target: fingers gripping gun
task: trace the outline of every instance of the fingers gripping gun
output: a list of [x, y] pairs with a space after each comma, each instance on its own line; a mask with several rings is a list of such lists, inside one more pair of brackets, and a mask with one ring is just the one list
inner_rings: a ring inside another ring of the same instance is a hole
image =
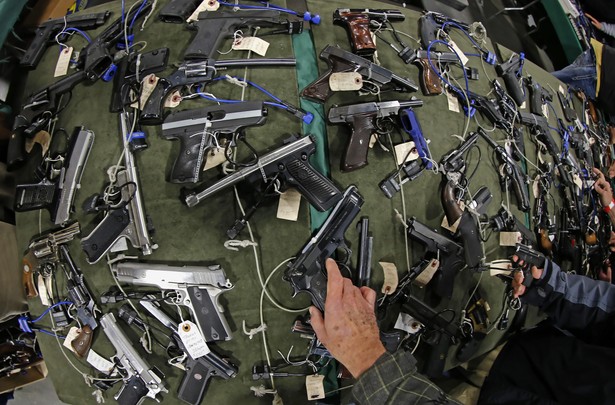
[[140, 249], [143, 255], [150, 255], [158, 246], [151, 241], [151, 235], [152, 227], [145, 213], [134, 153], [133, 149], [145, 147], [143, 134], [129, 133], [130, 113], [119, 113], [121, 140], [124, 147], [124, 169], [116, 173], [117, 183], [120, 188], [121, 202], [112, 207], [107, 205], [107, 210], [104, 217], [87, 237], [82, 238], [81, 245], [86, 254], [88, 263], [92, 264], [97, 262], [121, 240], [129, 240], [133, 247]]
[[345, 244], [345, 233], [360, 211], [364, 201], [362, 196], [358, 192], [356, 186], [349, 186], [342, 197], [316, 235], [312, 237], [296, 256], [295, 260], [289, 263], [283, 278], [290, 283], [293, 289], [293, 296], [300, 292], [306, 292], [311, 296], [313, 304], [322, 311], [324, 311], [327, 281], [325, 266], [326, 259], [332, 256], [339, 247], [343, 248], [346, 252], [346, 259], [350, 257], [351, 251]]
[[524, 175], [511, 156], [507, 153], [505, 149], [491, 138], [487, 134], [482, 128], [478, 128], [478, 132], [495, 151], [501, 164], [499, 171], [501, 180], [504, 185], [511, 183], [517, 200], [518, 207], [521, 211], [526, 212], [530, 210], [529, 193], [527, 187], [527, 183]]
[[333, 14], [333, 23], [343, 27], [347, 32], [353, 53], [365, 57], [372, 56], [376, 50], [376, 46], [372, 39], [369, 26], [373, 23], [378, 26], [387, 22], [404, 21], [406, 16], [398, 10], [393, 9], [389, 10], [379, 9], [355, 9], [341, 8], [335, 10]]
[[188, 207], [192, 207], [212, 195], [243, 180], [252, 178], [259, 179], [265, 178], [269, 181], [281, 180], [290, 185], [296, 186], [299, 192], [319, 211], [326, 211], [335, 205], [341, 198], [341, 192], [331, 181], [313, 168], [309, 163], [309, 158], [315, 151], [315, 140], [310, 136], [297, 139], [293, 137], [283, 146], [259, 158], [258, 163], [238, 170], [228, 175], [212, 185], [199, 192], [182, 189], [182, 199]]
[[[466, 263], [471, 268], [477, 267], [484, 256], [480, 236], [475, 218], [469, 211], [461, 209], [458, 196], [456, 194], [457, 190], [464, 190], [467, 186], [467, 179], [465, 178], [466, 164], [464, 156], [475, 144], [478, 138], [478, 133], [471, 133], [468, 137], [460, 146], [443, 157], [440, 163], [440, 167], [444, 175], [441, 187], [441, 202], [448, 222], [451, 226], [458, 221], [457, 232], [459, 239], [463, 241], [463, 251]], [[446, 290], [452, 292], [452, 285]]]
[[323, 103], [331, 96], [332, 92], [329, 83], [330, 78], [333, 73], [348, 72], [358, 72], [364, 79], [368, 79], [378, 86], [383, 86], [390, 83], [396, 86], [396, 90], [401, 91], [417, 91], [418, 87], [412, 80], [399, 76], [391, 71], [364, 58], [342, 49], [336, 46], [327, 45], [320, 54], [320, 59], [324, 60], [328, 66], [328, 70], [322, 75], [302, 90], [301, 96], [315, 101]]
[[204, 395], [209, 381], [212, 377], [218, 377], [224, 379], [234, 378], [238, 372], [238, 368], [212, 351], [201, 357], [193, 358], [186, 349], [184, 344], [178, 333], [178, 325], [153, 301], [149, 301], [141, 300], [140, 303], [145, 309], [168, 329], [171, 331], [172, 338], [180, 349], [183, 351], [186, 357], [183, 366], [186, 372], [182, 380], [178, 389], [178, 398], [192, 405], [199, 405], [202, 401]]
[[219, 264], [206, 267], [198, 266], [172, 266], [161, 264], [124, 261], [114, 264], [112, 270], [119, 283], [137, 286], [157, 287], [166, 294], [172, 290], [177, 296], [173, 299], [177, 304], [188, 307], [193, 318], [206, 342], [231, 340], [231, 334], [230, 329], [223, 315], [223, 309], [218, 301], [221, 294], [233, 288], [233, 284], [227, 279], [224, 271]]
[[158, 375], [154, 369], [141, 357], [125, 334], [119, 326], [113, 313], [107, 313], [101, 317], [100, 322], [105, 334], [116, 350], [116, 353], [113, 359], [125, 373], [124, 379], [124, 383], [118, 392], [114, 397], [120, 405], [137, 405], [141, 403], [145, 397], [155, 399], [160, 392], [168, 392], [162, 381], [162, 377]]
[[200, 174], [208, 152], [222, 136], [234, 136], [244, 131], [247, 127], [264, 125], [267, 115], [267, 110], [261, 101], [228, 104], [171, 113], [165, 120], [162, 126], [162, 138], [169, 140], [179, 140], [180, 152], [172, 167], [169, 180], [173, 183], [197, 183], [200, 179]]
[[[70, 138], [69, 145], [65, 155], [61, 158], [62, 166], [56, 174], [53, 165], [43, 180], [35, 184], [21, 184], [16, 187], [15, 211], [22, 212], [45, 208], [49, 211], [51, 220], [54, 224], [59, 225], [67, 222], [72, 211], [75, 194], [80, 185], [81, 177], [95, 138], [94, 133], [81, 127], [77, 127]], [[49, 178], [54, 175], [53, 179]]]
[[350, 126], [352, 131], [341, 162], [341, 170], [346, 172], [360, 169], [368, 164], [367, 159], [370, 138], [376, 130], [376, 121], [385, 118], [400, 114], [400, 110], [410, 107], [422, 106], [424, 101], [413, 98], [407, 101], [396, 101], [374, 102], [357, 104], [337, 107], [333, 107], [329, 110], [328, 117], [329, 122], [333, 124], [339, 124], [344, 123]]

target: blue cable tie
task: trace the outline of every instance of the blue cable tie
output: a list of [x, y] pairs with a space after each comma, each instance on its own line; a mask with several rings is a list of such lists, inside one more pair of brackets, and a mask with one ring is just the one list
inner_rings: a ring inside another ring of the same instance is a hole
[[116, 73], [118, 68], [116, 64], [115, 63], [111, 63], [109, 67], [104, 73], [101, 78], [104, 82], [108, 82], [112, 80]]

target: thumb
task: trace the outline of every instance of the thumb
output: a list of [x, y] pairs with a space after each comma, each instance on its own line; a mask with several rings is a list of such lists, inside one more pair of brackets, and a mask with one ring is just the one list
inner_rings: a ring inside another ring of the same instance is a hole
[[321, 312], [314, 306], [310, 306], [309, 310], [311, 317], [311, 325], [319, 340], [324, 343], [327, 335], [323, 316]]
[[369, 303], [372, 308], [375, 306], [376, 298], [376, 292], [372, 289], [368, 287], [364, 286], [360, 288], [361, 293], [364, 299]]

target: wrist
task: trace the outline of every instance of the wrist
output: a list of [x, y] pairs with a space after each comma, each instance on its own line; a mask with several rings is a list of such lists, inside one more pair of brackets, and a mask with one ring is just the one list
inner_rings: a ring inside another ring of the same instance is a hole
[[371, 345], [368, 349], [358, 352], [357, 353], [356, 361], [348, 362], [351, 364], [344, 364], [348, 370], [353, 376], [356, 380], [366, 371], [376, 363], [376, 362], [386, 351], [379, 339], [377, 344]]
[[615, 208], [615, 199], [613, 199], [607, 204], [609, 205], [605, 204], [603, 207], [603, 211], [607, 213], [608, 213]]

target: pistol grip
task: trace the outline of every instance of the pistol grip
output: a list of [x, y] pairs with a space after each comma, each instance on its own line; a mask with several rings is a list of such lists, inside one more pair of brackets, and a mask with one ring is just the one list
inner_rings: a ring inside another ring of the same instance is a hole
[[429, 378], [441, 377], [444, 370], [446, 360], [451, 343], [450, 338], [441, 332], [439, 338], [436, 344], [431, 349], [423, 369], [423, 373]]
[[506, 87], [508, 92], [518, 106], [520, 106], [523, 102], [525, 97], [522, 89], [517, 78], [517, 77], [513, 71], [511, 71], [502, 75]]
[[301, 93], [301, 97], [307, 98], [314, 101], [318, 102], [323, 103], [330, 97], [332, 92], [329, 85], [329, 78], [333, 72], [330, 68], [326, 73], [322, 75], [303, 89]]
[[421, 71], [421, 79], [420, 83], [423, 94], [427, 96], [434, 95], [438, 95], [443, 92], [442, 81], [436, 74], [431, 67], [427, 58], [421, 59], [417, 58], [415, 62]]
[[365, 16], [359, 16], [361, 17], [348, 18], [347, 22], [348, 22], [349, 29], [347, 30], [352, 48], [353, 53], [362, 56], [372, 56], [376, 50], [376, 46], [372, 39], [369, 27], [369, 18]]
[[186, 373], [180, 384], [178, 391], [178, 398], [192, 405], [199, 405], [201, 402], [206, 390], [208, 383], [212, 376], [212, 370], [202, 361], [189, 359], [186, 364]]
[[309, 163], [305, 155], [298, 159], [287, 162], [285, 168], [288, 174], [287, 178], [287, 182], [297, 187], [300, 192], [308, 201], [312, 205], [321, 212], [327, 211], [331, 208], [342, 198], [342, 194], [338, 188], [326, 177], [312, 167]]
[[146, 385], [141, 378], [137, 375], [133, 375], [126, 381], [124, 381], [123, 385], [115, 396], [116, 401], [121, 405], [136, 405], [140, 403], [145, 396], [147, 396], [148, 390]]
[[89, 325], [84, 325], [81, 329], [77, 337], [72, 341], [71, 340], [71, 345], [75, 353], [81, 358], [85, 357], [91, 346], [93, 337], [93, 331]]
[[41, 209], [49, 207], [52, 203], [55, 195], [56, 185], [52, 183], [48, 183], [30, 184], [26, 184], [17, 186], [15, 200], [15, 211], [20, 212], [29, 211], [37, 209]]
[[193, 39], [184, 52], [184, 59], [204, 59], [211, 58], [213, 53], [218, 50], [222, 41], [230, 36], [228, 31], [234, 30], [230, 21], [224, 18], [217, 20], [214, 18], [210, 18], [193, 22], [187, 26], [192, 30], [197, 31]]
[[356, 170], [368, 165], [367, 158], [369, 147], [370, 139], [375, 130], [373, 122], [375, 115], [361, 114], [360, 115], [354, 116], [351, 124], [352, 132], [345, 150], [341, 165], [341, 170], [345, 172]]
[[162, 111], [165, 99], [172, 89], [172, 85], [165, 79], [160, 79], [145, 103], [139, 119], [140, 123], [144, 125], [157, 125], [162, 123], [163, 119], [163, 113]]
[[7, 169], [12, 172], [22, 166], [26, 159], [25, 152], [25, 141], [23, 132], [23, 128], [13, 131], [9, 140], [7, 154]]
[[225, 319], [219, 310], [216, 304], [206, 289], [202, 289], [197, 286], [192, 286], [187, 288], [187, 292], [194, 309], [193, 314], [206, 342], [231, 340], [230, 331]]
[[454, 193], [455, 189], [454, 185], [451, 181], [447, 181], [443, 184], [441, 196], [441, 201], [445, 215], [450, 227], [462, 216], [463, 212], [458, 203]]
[[38, 294], [33, 280], [34, 266], [33, 262], [27, 256], [22, 259], [22, 267], [23, 271], [22, 276], [22, 283], [24, 287], [26, 294], [26, 298], [33, 298], [38, 296]]
[[92, 264], [95, 263], [107, 252], [130, 223], [130, 215], [127, 208], [123, 208], [115, 209], [108, 212], [103, 219], [90, 234], [81, 240], [82, 248], [86, 254], [88, 263]]
[[163, 138], [169, 140], [178, 139], [180, 147], [179, 153], [172, 167], [169, 180], [173, 183], [197, 183], [200, 179], [200, 174], [202, 165], [205, 159], [206, 150], [204, 146], [205, 139], [208, 135], [202, 133], [198, 134], [188, 133], [186, 129], [182, 134], [170, 136], [163, 136]]

